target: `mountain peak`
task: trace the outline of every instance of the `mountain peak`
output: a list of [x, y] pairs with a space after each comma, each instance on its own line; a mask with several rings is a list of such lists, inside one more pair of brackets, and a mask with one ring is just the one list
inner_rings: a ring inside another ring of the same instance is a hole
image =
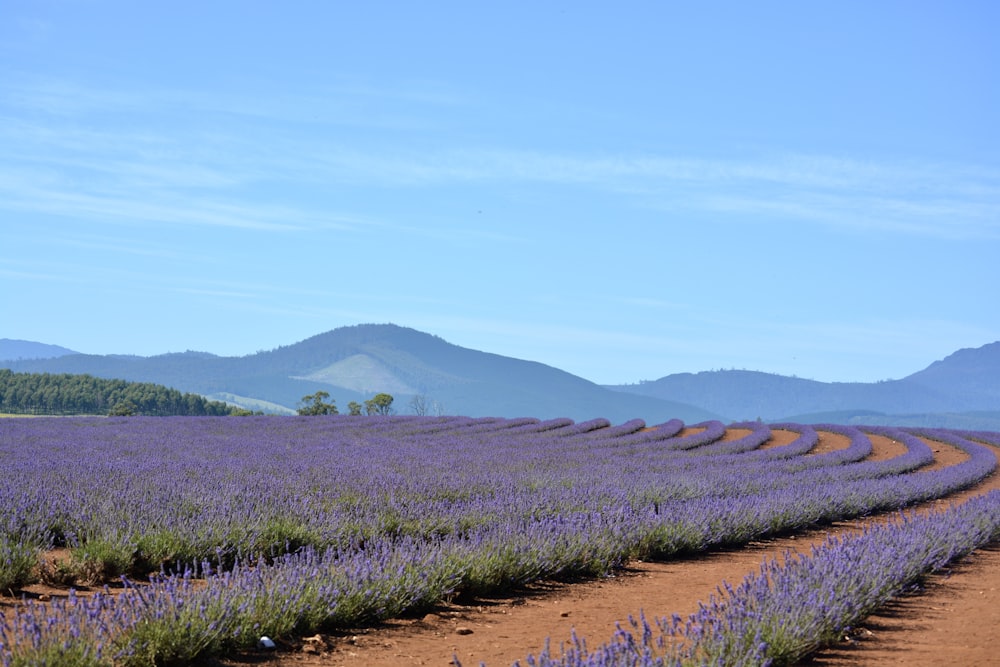
[[75, 351], [56, 345], [47, 344], [24, 340], [3, 338], [0, 342], [0, 360], [41, 359], [55, 358], [79, 353]]
[[904, 378], [904, 380], [930, 388], [942, 389], [963, 394], [983, 394], [996, 398], [995, 408], [1000, 401], [1000, 340], [977, 348], [963, 348], [938, 361], [934, 362], [924, 369]]

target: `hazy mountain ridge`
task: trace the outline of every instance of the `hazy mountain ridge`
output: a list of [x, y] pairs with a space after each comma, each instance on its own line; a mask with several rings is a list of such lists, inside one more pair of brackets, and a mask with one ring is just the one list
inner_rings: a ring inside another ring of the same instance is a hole
[[0, 360], [18, 360], [51, 358], [74, 354], [78, 353], [65, 347], [17, 339], [2, 338], [0, 342]]
[[988, 410], [1000, 409], [1000, 341], [977, 348], [965, 348], [955, 352], [944, 359], [931, 363], [927, 368], [907, 376], [904, 381], [933, 390], [942, 387], [948, 387], [953, 394], [953, 400], [960, 401], [963, 405], [973, 403], [982, 406], [971, 409]]
[[653, 381], [608, 387], [616, 390], [670, 400], [683, 396], [686, 401], [736, 420], [750, 419], [853, 423], [1000, 429], [1000, 341], [977, 348], [962, 349], [902, 379], [868, 383], [828, 383], [754, 371], [736, 370], [672, 374]]
[[[365, 363], [377, 367], [384, 380], [400, 383], [426, 397], [436, 411], [464, 415], [589, 419], [599, 415], [617, 422], [639, 417], [655, 423], [677, 417], [693, 422], [722, 417], [690, 405], [616, 392], [541, 363], [515, 359], [459, 347], [435, 336], [395, 325], [359, 325], [326, 332], [297, 343], [242, 357], [220, 357], [197, 352], [175, 353], [146, 357], [75, 355], [60, 358], [0, 363], [17, 371], [85, 373], [97, 376], [154, 382], [210, 396], [232, 395], [294, 408], [302, 397], [320, 390], [327, 391], [342, 410], [351, 401], [362, 401], [382, 389], [375, 378], [368, 393], [359, 391], [358, 379], [353, 377], [348, 388], [337, 384], [337, 374], [329, 369], [352, 358], [365, 357]], [[411, 395], [394, 393], [396, 411], [406, 414]]]
[[676, 374], [640, 384], [615, 386], [617, 390], [671, 400], [683, 395], [689, 402], [736, 419], [755, 419], [774, 420], [796, 414], [856, 410], [864, 410], [886, 413], [913, 412], [937, 412], [961, 409], [986, 409], [977, 405], [964, 407], [937, 389], [899, 380], [870, 383], [827, 383], [753, 371], [731, 370]]
[[441, 412], [471, 416], [605, 418], [618, 422], [639, 417], [652, 424], [676, 417], [692, 422], [713, 418], [731, 421], [752, 419], [937, 426], [1000, 430], [1000, 341], [975, 349], [960, 350], [902, 379], [871, 383], [828, 383], [753, 371], [715, 371], [676, 374], [632, 385], [602, 386], [544, 364], [459, 347], [430, 334], [389, 324], [337, 328], [288, 346], [241, 357], [222, 357], [204, 352], [169, 353], [150, 357], [73, 354], [49, 358], [0, 362], [13, 370], [61, 373], [80, 373], [162, 384], [211, 397], [226, 396], [246, 407], [274, 404], [293, 410], [302, 396], [321, 390], [329, 392], [343, 410], [349, 401], [361, 401], [382, 390], [395, 395], [397, 412], [408, 413], [408, 400], [419, 393]]

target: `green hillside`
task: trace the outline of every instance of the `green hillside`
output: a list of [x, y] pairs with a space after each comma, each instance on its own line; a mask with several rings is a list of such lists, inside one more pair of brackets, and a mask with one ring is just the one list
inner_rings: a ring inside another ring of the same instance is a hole
[[157, 384], [132, 382], [116, 379], [103, 379], [88, 375], [33, 373], [16, 373], [6, 369], [0, 369], [0, 412], [10, 414], [55, 415], [191, 415], [196, 416], [233, 414], [237, 409], [222, 402], [208, 400], [196, 394], [186, 393]]

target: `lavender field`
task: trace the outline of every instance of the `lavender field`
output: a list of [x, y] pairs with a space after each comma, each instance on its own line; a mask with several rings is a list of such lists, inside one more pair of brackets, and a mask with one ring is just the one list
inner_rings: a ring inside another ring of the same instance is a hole
[[[796, 424], [698, 424], [552, 420], [448, 417], [316, 417], [70, 418], [0, 420], [0, 590], [14, 595], [39, 577], [99, 592], [5, 606], [0, 619], [0, 665], [166, 665], [253, 647], [263, 635], [277, 638], [359, 626], [431, 608], [442, 599], [494, 594], [544, 579], [603, 576], [636, 559], [670, 559], [873, 513], [897, 510], [971, 486], [994, 471], [1000, 434]], [[692, 617], [637, 622], [615, 638], [589, 638], [595, 649], [529, 658], [537, 664], [783, 664], [806, 654], [926, 572], [1000, 536], [1000, 496], [991, 493], [965, 505], [922, 517], [904, 515], [855, 539], [831, 542], [807, 557], [769, 566]], [[930, 469], [933, 442], [945, 442], [968, 453], [962, 463]], [[887, 436], [903, 445], [904, 453], [886, 460], [870, 460], [871, 435]], [[850, 447], [816, 454], [818, 431], [849, 437]], [[56, 563], [41, 558], [55, 548], [68, 555]], [[795, 433], [775, 446], [776, 430]]]

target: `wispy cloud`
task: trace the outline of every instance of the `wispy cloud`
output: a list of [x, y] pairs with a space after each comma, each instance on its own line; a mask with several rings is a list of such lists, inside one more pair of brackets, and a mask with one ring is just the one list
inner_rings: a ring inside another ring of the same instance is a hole
[[[34, 189], [8, 194], [3, 206], [9, 210], [29, 211], [78, 218], [93, 219], [127, 225], [143, 225], [151, 223], [181, 225], [196, 225], [248, 230], [279, 231], [296, 231], [308, 228], [303, 219], [306, 212], [272, 207], [268, 210], [255, 206], [245, 206], [217, 202], [203, 203], [197, 207], [179, 200], [150, 201], [110, 194], [82, 194], [54, 189]], [[304, 221], [294, 224], [281, 221], [289, 219]], [[336, 225], [334, 220], [319, 222]]]
[[[407, 225], [394, 221], [377, 222], [357, 213], [328, 212], [326, 189], [360, 187], [409, 189], [513, 184], [543, 188], [572, 188], [576, 197], [591, 193], [619, 197], [623, 206], [668, 211], [725, 213], [728, 219], [791, 220], [837, 228], [954, 239], [1000, 239], [1000, 170], [988, 166], [915, 159], [897, 160], [843, 156], [773, 153], [708, 158], [690, 155], [575, 153], [453, 145], [454, 138], [436, 126], [429, 136], [440, 138], [440, 146], [428, 151], [424, 131], [440, 122], [427, 110], [465, 104], [462, 94], [434, 84], [419, 84], [397, 91], [347, 81], [322, 93], [252, 100], [229, 94], [157, 89], [132, 91], [93, 88], [58, 80], [0, 83], [0, 138], [6, 149], [0, 157], [0, 208], [119, 221], [142, 221], [280, 232], [327, 226], [342, 229], [387, 223], [407, 232]], [[359, 100], [390, 96], [404, 104], [390, 107], [401, 142], [381, 141], [371, 133], [359, 138], [345, 131], [298, 131], [287, 122], [378, 123]], [[309, 204], [293, 201], [288, 189], [308, 193]], [[411, 233], [433, 233], [434, 226], [409, 225]], [[439, 229], [455, 229], [454, 221], [442, 219]]]
[[734, 216], [749, 215], [777, 220], [795, 220], [819, 223], [826, 226], [868, 232], [874, 231], [957, 240], [983, 239], [1000, 240], [1000, 206], [993, 202], [954, 198], [923, 201], [887, 196], [878, 197], [846, 192], [840, 193], [800, 191], [791, 193], [756, 194], [700, 193], [685, 201], [659, 205], [664, 208], [675, 210], [684, 208], [723, 212]]
[[4, 267], [0, 264], [0, 276], [17, 280], [30, 281], [57, 282], [68, 282], [71, 278], [63, 273], [55, 272], [45, 272], [13, 269]]
[[0, 89], [0, 102], [12, 107], [64, 118], [129, 114], [157, 115], [171, 114], [185, 118], [208, 114], [225, 117], [325, 125], [334, 124], [387, 129], [417, 128], [435, 124], [420, 114], [401, 114], [391, 111], [398, 104], [427, 108], [462, 108], [471, 102], [465, 95], [439, 81], [400, 81], [378, 86], [351, 79], [327, 80], [304, 93], [296, 90], [276, 90], [262, 95], [256, 82], [247, 82], [252, 94], [222, 90], [202, 91], [177, 88], [131, 86], [127, 89], [89, 85], [59, 78], [11, 77]]
[[984, 166], [933, 162], [882, 162], [823, 156], [774, 154], [745, 158], [687, 158], [644, 156], [605, 156], [556, 154], [536, 151], [482, 150], [442, 150], [435, 153], [369, 152], [322, 146], [300, 156], [300, 164], [288, 167], [338, 182], [410, 188], [499, 183], [516, 183], [575, 188], [619, 195], [627, 205], [666, 210], [724, 212], [736, 219], [747, 215], [781, 220], [794, 219], [840, 228], [948, 238], [1000, 238], [1000, 171]]
[[182, 288], [174, 288], [173, 291], [184, 294], [200, 296], [206, 296], [214, 298], [231, 299], [250, 299], [255, 297], [256, 295], [248, 291], [239, 291], [184, 287]]
[[621, 297], [617, 300], [625, 306], [642, 309], [669, 310], [684, 309], [689, 305], [674, 301], [669, 301], [662, 299], [653, 297], [633, 296]]
[[144, 242], [131, 238], [113, 238], [93, 235], [87, 236], [62, 234], [54, 238], [46, 238], [46, 245], [59, 245], [82, 249], [87, 251], [136, 256], [147, 258], [158, 258], [172, 260], [207, 262], [215, 260], [211, 255], [202, 253], [193, 253], [186, 249], [182, 251], [172, 247], [167, 247], [162, 243]]

